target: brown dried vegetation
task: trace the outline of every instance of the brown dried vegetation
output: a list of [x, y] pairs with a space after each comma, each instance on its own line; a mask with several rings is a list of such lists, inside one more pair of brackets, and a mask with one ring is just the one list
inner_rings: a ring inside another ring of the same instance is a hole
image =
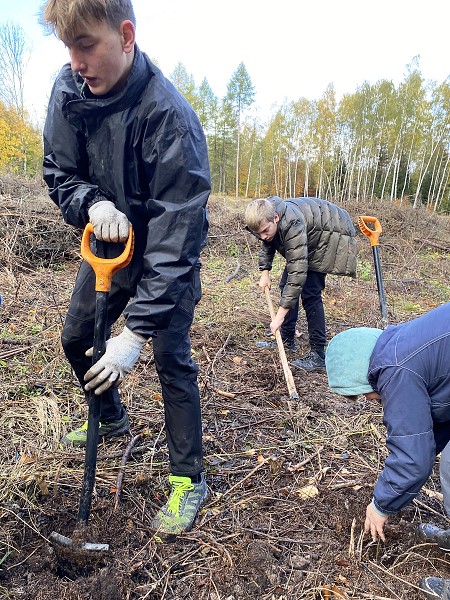
[[[389, 522], [386, 544], [373, 544], [362, 531], [365, 508], [386, 453], [381, 411], [361, 398], [352, 404], [329, 392], [324, 375], [293, 372], [300, 401], [290, 402], [277, 351], [259, 350], [254, 342], [264, 336], [269, 320], [267, 304], [257, 288], [257, 241], [243, 231], [242, 216], [245, 200], [210, 198], [211, 238], [203, 256], [203, 295], [192, 331], [192, 348], [200, 370], [207, 479], [211, 494], [192, 531], [167, 545], [154, 538], [149, 527], [151, 516], [166, 499], [168, 462], [163, 425], [163, 408], [149, 343], [138, 366], [123, 385], [123, 397], [130, 414], [133, 436], [140, 434], [124, 468], [120, 499], [116, 491], [120, 464], [130, 438], [101, 442], [89, 534], [96, 541], [110, 543], [110, 553], [86, 575], [72, 581], [60, 573], [48, 536], [52, 529], [71, 537], [75, 525], [84, 461], [83, 451], [60, 449], [57, 441], [66, 430], [84, 421], [86, 413], [83, 397], [61, 350], [59, 336], [79, 260], [79, 233], [64, 225], [41, 185], [6, 178], [1, 181], [0, 291], [4, 301], [0, 315], [0, 434], [0, 596], [7, 598], [44, 599], [115, 599], [312, 600], [322, 597], [370, 599], [420, 599], [416, 586], [422, 575], [449, 576], [449, 559], [433, 545], [419, 542], [414, 534], [418, 522], [448, 523], [443, 511], [436, 470], [417, 500]], [[359, 214], [375, 214], [383, 225], [380, 250], [391, 323], [408, 319], [450, 299], [450, 231], [448, 217], [383, 203], [370, 205], [353, 203], [345, 206], [356, 223]], [[381, 321], [370, 244], [359, 234], [359, 269], [357, 279], [328, 277], [324, 297], [329, 337], [346, 327], [362, 325], [379, 326]], [[299, 321], [299, 345], [306, 350], [304, 317]], [[282, 262], [278, 261], [273, 275], [281, 274]], [[271, 295], [277, 301], [276, 277]]]

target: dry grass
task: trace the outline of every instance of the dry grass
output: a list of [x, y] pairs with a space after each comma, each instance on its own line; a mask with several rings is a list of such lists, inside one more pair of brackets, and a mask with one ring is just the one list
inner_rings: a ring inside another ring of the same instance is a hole
[[[40, 190], [2, 183], [0, 218], [9, 233], [0, 243], [0, 290], [5, 300], [0, 314], [1, 432], [0, 465], [0, 592], [7, 598], [90, 598], [251, 600], [318, 599], [323, 585], [333, 586], [329, 598], [421, 598], [415, 587], [421, 575], [447, 575], [449, 566], [445, 556], [432, 546], [416, 542], [414, 528], [422, 520], [446, 523], [441, 500], [430, 493], [439, 490], [436, 474], [427, 482], [428, 491], [390, 522], [386, 544], [374, 544], [361, 533], [365, 508], [385, 456], [381, 412], [362, 398], [350, 405], [328, 391], [324, 375], [294, 373], [300, 402], [290, 404], [278, 354], [255, 348], [254, 341], [263, 335], [269, 320], [267, 307], [257, 288], [257, 241], [243, 231], [242, 214], [246, 202], [212, 197], [210, 204], [211, 228], [209, 244], [204, 253], [203, 295], [192, 331], [192, 350], [200, 369], [206, 471], [211, 494], [192, 532], [181, 537], [173, 544], [161, 544], [153, 537], [148, 523], [165, 498], [168, 461], [163, 424], [163, 408], [150, 344], [137, 367], [123, 385], [123, 397], [130, 414], [133, 435], [142, 434], [126, 465], [120, 504], [114, 509], [120, 462], [129, 439], [111, 441], [100, 444], [96, 491], [90, 522], [93, 537], [111, 544], [112, 553], [102, 569], [73, 583], [59, 576], [51, 546], [45, 541], [53, 529], [71, 536], [75, 522], [83, 470], [83, 451], [59, 449], [58, 440], [67, 429], [85, 420], [84, 398], [63, 355], [59, 337], [77, 267], [79, 237], [64, 225]], [[391, 322], [409, 319], [450, 298], [449, 226], [447, 218], [388, 205], [368, 206], [353, 204], [345, 206], [355, 220], [359, 214], [375, 213], [383, 224], [381, 256]], [[360, 263], [357, 280], [329, 277], [324, 297], [329, 337], [350, 325], [381, 325], [370, 245], [360, 234]], [[278, 260], [273, 274], [281, 274], [282, 263]], [[306, 349], [304, 334], [298, 341]], [[303, 317], [298, 328], [305, 332]]]

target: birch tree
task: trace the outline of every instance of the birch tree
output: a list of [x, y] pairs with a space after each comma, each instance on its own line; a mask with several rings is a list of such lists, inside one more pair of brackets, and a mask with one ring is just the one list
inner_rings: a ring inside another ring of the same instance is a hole
[[336, 136], [336, 112], [337, 106], [335, 93], [333, 85], [329, 85], [322, 97], [317, 103], [317, 115], [315, 127], [313, 133], [317, 150], [317, 154], [319, 173], [317, 188], [317, 195], [326, 199], [332, 194], [331, 185], [331, 181], [332, 161], [334, 153], [334, 148]]

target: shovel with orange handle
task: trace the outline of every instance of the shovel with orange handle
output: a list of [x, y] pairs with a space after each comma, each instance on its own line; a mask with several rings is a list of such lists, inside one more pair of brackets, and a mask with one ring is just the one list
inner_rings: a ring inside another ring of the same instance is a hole
[[[379, 299], [383, 328], [388, 327], [388, 315], [386, 299], [383, 282], [382, 272], [379, 249], [379, 237], [382, 232], [382, 228], [378, 218], [371, 216], [358, 216], [358, 224], [362, 233], [367, 237], [368, 237], [372, 248]], [[374, 227], [372, 228], [366, 224], [370, 223]]]
[[[78, 530], [77, 535], [72, 539], [53, 531], [49, 537], [55, 548], [58, 560], [66, 571], [77, 573], [77, 563], [83, 563], [91, 557], [109, 549], [109, 544], [81, 542], [82, 537], [82, 527], [86, 525], [89, 517], [95, 478], [98, 448], [101, 395], [96, 395], [93, 391], [89, 391], [88, 420], [84, 473], [77, 520]], [[92, 364], [96, 363], [104, 354], [106, 346], [108, 299], [113, 276], [116, 272], [129, 264], [132, 258], [134, 246], [134, 232], [130, 225], [129, 237], [123, 251], [118, 257], [106, 259], [97, 256], [90, 250], [90, 235], [95, 232], [92, 224], [88, 223], [83, 233], [81, 244], [81, 255], [93, 268], [96, 278], [95, 284], [96, 300]], [[70, 548], [74, 555], [70, 557]]]

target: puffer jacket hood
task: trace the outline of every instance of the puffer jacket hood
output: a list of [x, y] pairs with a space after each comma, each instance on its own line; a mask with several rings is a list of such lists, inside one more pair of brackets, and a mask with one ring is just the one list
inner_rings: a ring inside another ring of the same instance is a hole
[[200, 251], [205, 243], [208, 226], [206, 206], [210, 191], [210, 181], [208, 155], [203, 130], [192, 108], [149, 58], [135, 46], [134, 60], [125, 88], [111, 97], [95, 97], [88, 93], [84, 96], [82, 78], [71, 71], [70, 64], [65, 65], [56, 80], [51, 95], [44, 132], [44, 178], [49, 188], [50, 197], [60, 208], [66, 223], [83, 229], [89, 220], [88, 210], [96, 202], [106, 199], [112, 201], [118, 209], [127, 215], [135, 230], [135, 249], [131, 270], [136, 282], [136, 294], [127, 308], [127, 328], [147, 337], [165, 328], [191, 280], [192, 270], [198, 266]]
[[300, 297], [306, 278], [308, 269], [314, 271], [326, 274], [342, 275], [354, 277], [356, 273], [356, 233], [349, 214], [343, 209], [332, 203], [318, 198], [298, 198], [283, 200], [278, 197], [270, 197], [269, 200], [274, 203], [275, 209], [279, 216], [276, 237], [270, 242], [263, 242], [259, 257], [259, 270], [271, 270], [274, 256], [277, 250], [286, 260], [287, 280], [279, 305], [291, 309]]

